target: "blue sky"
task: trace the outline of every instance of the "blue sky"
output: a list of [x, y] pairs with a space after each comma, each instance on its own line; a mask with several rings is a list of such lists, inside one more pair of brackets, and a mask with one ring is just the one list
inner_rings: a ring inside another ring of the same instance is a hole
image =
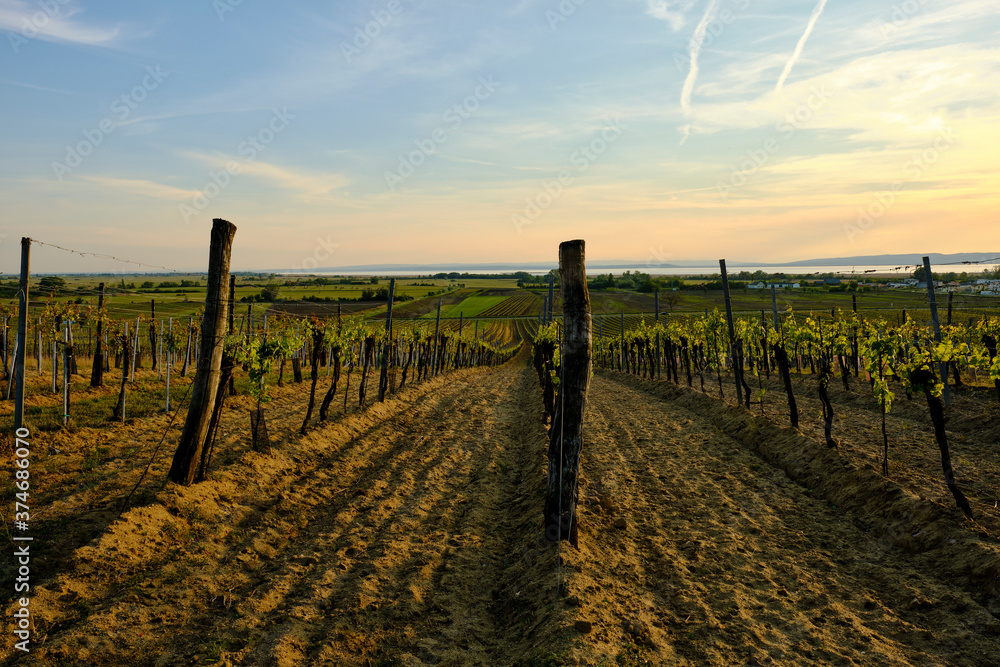
[[[890, 252], [957, 252], [995, 249], [1000, 127], [1000, 24], [995, 1], [589, 0], [523, 0], [505, 3], [389, 0], [344, 4], [210, 0], [164, 3], [0, 0], [0, 89], [4, 149], [0, 155], [0, 256], [4, 273], [15, 273], [20, 236], [173, 268], [204, 267], [211, 219], [222, 216], [238, 225], [232, 266], [253, 269], [367, 264], [555, 260], [559, 241], [584, 237], [592, 259], [657, 260], [723, 257], [772, 261]], [[32, 252], [35, 271], [101, 271], [135, 267], [40, 247]]]

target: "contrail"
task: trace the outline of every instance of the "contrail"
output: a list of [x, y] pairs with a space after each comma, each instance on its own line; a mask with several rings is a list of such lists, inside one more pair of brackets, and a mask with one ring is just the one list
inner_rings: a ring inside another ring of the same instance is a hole
[[804, 46], [824, 8], [827, 0], [819, 0], [811, 15], [808, 23], [804, 32], [800, 38], [792, 55], [780, 76], [775, 89], [775, 93], [780, 92], [793, 67], [799, 58], [804, 48]]
[[711, 0], [704, 14], [691, 37], [690, 48], [690, 69], [682, 88], [680, 104], [682, 110], [686, 115], [691, 111], [690, 101], [694, 85], [698, 75], [698, 58], [709, 20], [716, 4], [717, 0]]

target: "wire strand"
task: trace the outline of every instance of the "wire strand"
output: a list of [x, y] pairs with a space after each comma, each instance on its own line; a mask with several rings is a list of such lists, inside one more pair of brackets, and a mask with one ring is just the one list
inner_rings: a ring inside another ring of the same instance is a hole
[[102, 253], [96, 253], [88, 251], [81, 251], [64, 247], [32, 238], [30, 242], [40, 245], [50, 247], [82, 256], [91, 256], [103, 259], [107, 259], [152, 268], [163, 269], [172, 273], [183, 273], [183, 272], [163, 266], [149, 264], [132, 260], [125, 259]]

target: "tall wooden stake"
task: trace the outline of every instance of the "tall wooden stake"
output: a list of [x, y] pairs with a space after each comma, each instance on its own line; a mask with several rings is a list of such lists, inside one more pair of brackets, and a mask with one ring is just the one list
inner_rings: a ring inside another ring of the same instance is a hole
[[778, 314], [776, 300], [776, 287], [771, 284], [772, 307], [773, 321], [774, 328], [776, 332], [779, 330]]
[[548, 295], [546, 315], [546, 323], [551, 323], [553, 316], [554, 279], [554, 276], [549, 273], [548, 290]]
[[440, 322], [442, 301], [439, 297], [439, 302], [437, 308], [437, 314], [435, 328], [434, 349], [433, 358], [432, 375], [436, 375], [437, 369], [437, 365], [439, 344]]
[[223, 219], [214, 219], [211, 235], [208, 274], [208, 285], [202, 329], [202, 338], [195, 377], [192, 384], [190, 405], [185, 423], [168, 477], [172, 481], [188, 486], [193, 482], [207, 437], [220, 377], [229, 301], [224, 296], [224, 290], [229, 278], [231, 249], [237, 226]]
[[[925, 256], [923, 259], [926, 283], [928, 291], [931, 315], [936, 343], [941, 343], [941, 337], [939, 320], [930, 265], [929, 257]], [[938, 367], [941, 381], [943, 382], [943, 396], [945, 408], [950, 406], [951, 402], [947, 363], [941, 362]]]
[[730, 291], [725, 260], [720, 258], [720, 267], [723, 286], [727, 321], [730, 340], [730, 345], [738, 403], [743, 405], [743, 391], [741, 379], [742, 370], [741, 361], [737, 349], [735, 331], [732, 311]]
[[562, 348], [561, 381], [550, 436], [548, 455], [548, 480], [544, 515], [547, 539], [553, 541], [569, 539], [575, 547], [577, 543], [576, 521], [577, 483], [583, 439], [583, 422], [592, 366], [592, 319], [585, 270], [585, 245], [583, 239], [560, 243], [559, 255], [561, 291], [564, 322]]
[[98, 305], [98, 314], [96, 334], [96, 344], [93, 362], [90, 386], [95, 387], [103, 386], [104, 357], [103, 336], [103, 329], [102, 312], [104, 304], [104, 294], [105, 286], [103, 282], [99, 283]]
[[14, 371], [15, 376], [15, 399], [14, 426], [15, 432], [23, 426], [24, 403], [25, 351], [27, 325], [27, 314], [29, 302], [29, 279], [30, 247], [31, 239], [27, 237], [21, 237], [21, 263], [18, 296], [18, 329], [16, 343]]
[[64, 337], [63, 383], [63, 412], [62, 423], [64, 427], [69, 423], [69, 397], [71, 358], [70, 331], [72, 322], [68, 319], [65, 323]]
[[380, 374], [378, 401], [384, 402], [388, 386], [388, 372], [389, 362], [392, 340], [392, 311], [394, 295], [395, 282], [395, 278], [391, 278], [390, 280], [386, 320], [385, 324], [386, 340], [383, 351]]

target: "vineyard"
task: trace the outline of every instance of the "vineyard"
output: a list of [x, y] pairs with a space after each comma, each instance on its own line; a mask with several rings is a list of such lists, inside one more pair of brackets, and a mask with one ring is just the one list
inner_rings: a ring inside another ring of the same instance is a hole
[[[3, 330], [5, 392], [24, 382], [23, 427], [31, 439], [31, 653], [22, 653], [9, 633], [0, 660], [13, 665], [649, 665], [995, 665], [1000, 649], [1000, 365], [996, 350], [1000, 319], [991, 312], [948, 316], [935, 327], [931, 305], [913, 299], [902, 309], [745, 312], [663, 313], [659, 295], [587, 295], [581, 241], [576, 276], [566, 267], [549, 316], [547, 292], [465, 286], [395, 304], [390, 280], [387, 301], [374, 309], [326, 302], [265, 307], [237, 304], [225, 273], [209, 271], [219, 297], [188, 306], [158, 303], [148, 312], [50, 299], [33, 304], [24, 335], [25, 373], [18, 379], [9, 335]], [[185, 449], [193, 416], [209, 397], [197, 448]], [[219, 370], [211, 393], [198, 385], [214, 352]], [[19, 571], [9, 562], [0, 568], [5, 590], [12, 591]], [[3, 489], [10, 499], [24, 489], [10, 476]], [[5, 454], [26, 450], [20, 439], [6, 438]], [[21, 602], [9, 594], [4, 611], [12, 619]], [[0, 420], [16, 420], [14, 405], [3, 402]]]

